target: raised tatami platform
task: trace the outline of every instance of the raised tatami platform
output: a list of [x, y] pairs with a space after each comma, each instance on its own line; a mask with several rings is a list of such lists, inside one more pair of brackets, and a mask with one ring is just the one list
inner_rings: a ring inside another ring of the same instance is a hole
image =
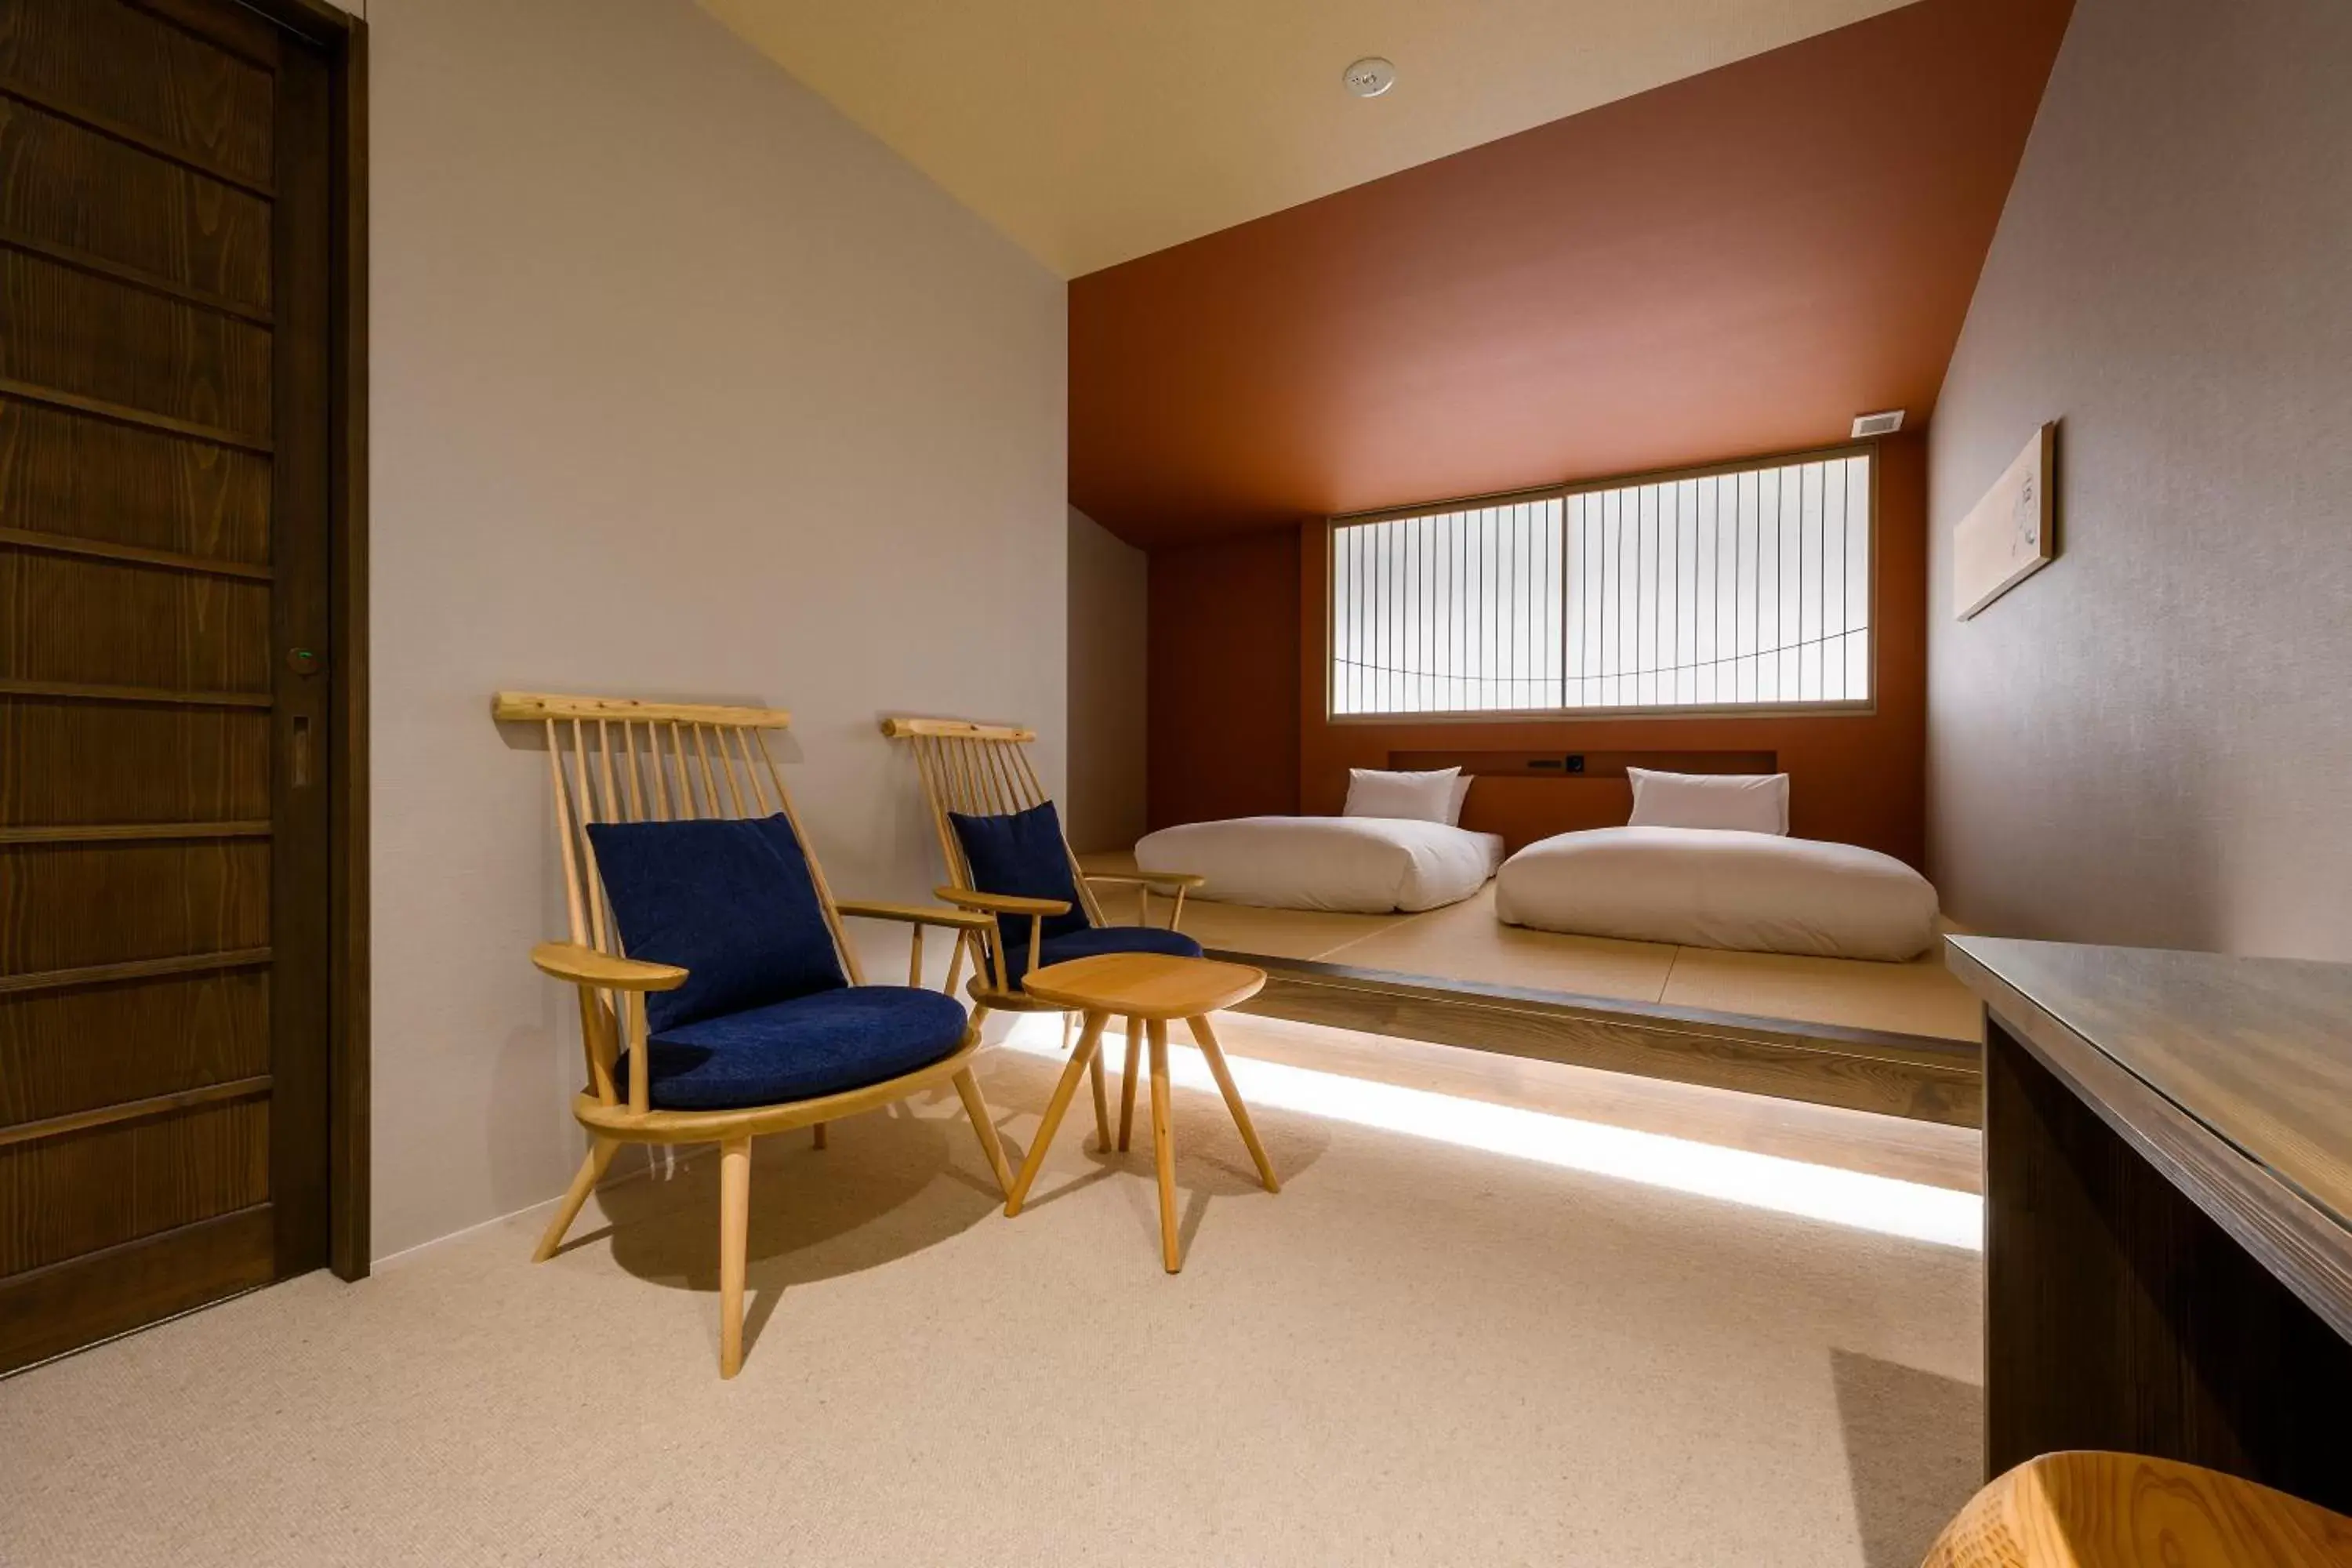
[[[1492, 885], [1464, 903], [1418, 914], [1370, 915], [1276, 910], [1188, 900], [1182, 927], [1213, 952], [1258, 962], [1274, 978], [1253, 1008], [1272, 1016], [1965, 1125], [1979, 1121], [1980, 1006], [1935, 952], [1904, 964], [1743, 952], [1541, 932], [1504, 925], [1495, 919]], [[1087, 856], [1088, 868], [1108, 871], [1132, 864], [1128, 856]], [[1122, 917], [1121, 900], [1109, 896], [1106, 912]]]

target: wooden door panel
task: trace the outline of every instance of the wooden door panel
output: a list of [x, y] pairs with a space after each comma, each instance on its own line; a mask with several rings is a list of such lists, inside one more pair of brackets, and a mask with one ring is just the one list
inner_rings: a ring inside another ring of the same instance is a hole
[[330, 647], [330, 99], [323, 58], [226, 0], [0, 0], [0, 1370], [325, 1260], [331, 706], [323, 655]]
[[270, 587], [264, 583], [31, 551], [0, 553], [0, 679], [156, 688], [175, 691], [240, 692], [267, 697], [271, 689]]
[[266, 1204], [10, 1278], [0, 1278], [0, 1367], [19, 1367], [268, 1281], [275, 1274], [275, 1215]]
[[264, 1203], [268, 1198], [268, 1100], [254, 1098], [207, 1104], [145, 1120], [121, 1121], [32, 1142], [0, 1145], [0, 1277], [37, 1268]]
[[0, 1129], [265, 1075], [269, 1072], [268, 974], [258, 968], [0, 995]]
[[[124, 268], [162, 283], [203, 292], [265, 315], [270, 301], [270, 205], [268, 201], [31, 106], [0, 97], [0, 233]], [[90, 203], [85, 194], [96, 187], [121, 192], [121, 202]]]
[[0, 845], [0, 991], [7, 988], [10, 977], [128, 963], [269, 947], [270, 846], [265, 841], [186, 843]]
[[272, 468], [266, 457], [32, 404], [0, 400], [0, 528], [156, 552], [265, 572], [270, 558]]
[[273, 169], [273, 94], [269, 74], [153, 16], [120, 4], [71, 0], [0, 0], [0, 88], [14, 89], [267, 191]]
[[272, 815], [269, 757], [271, 716], [266, 710], [0, 697], [0, 758], [42, 757], [49, 766], [0, 768], [0, 841], [12, 830], [97, 825], [266, 822]]
[[231, 438], [267, 449], [272, 428], [272, 334], [252, 322], [72, 268], [40, 257], [0, 250], [0, 303], [16, 325], [0, 336], [0, 379], [224, 432]]

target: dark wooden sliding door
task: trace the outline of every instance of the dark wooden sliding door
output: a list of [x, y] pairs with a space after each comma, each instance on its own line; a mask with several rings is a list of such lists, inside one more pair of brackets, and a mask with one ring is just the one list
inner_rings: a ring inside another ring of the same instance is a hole
[[331, 895], [330, 74], [313, 47], [226, 0], [0, 0], [0, 1371], [327, 1261]]

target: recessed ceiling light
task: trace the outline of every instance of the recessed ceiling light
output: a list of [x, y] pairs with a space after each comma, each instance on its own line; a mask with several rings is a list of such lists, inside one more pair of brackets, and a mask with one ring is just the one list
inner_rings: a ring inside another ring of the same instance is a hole
[[1396, 73], [1391, 62], [1381, 57], [1366, 57], [1350, 63], [1343, 73], [1343, 82], [1349, 91], [1361, 98], [1373, 98], [1382, 95], [1393, 86]]

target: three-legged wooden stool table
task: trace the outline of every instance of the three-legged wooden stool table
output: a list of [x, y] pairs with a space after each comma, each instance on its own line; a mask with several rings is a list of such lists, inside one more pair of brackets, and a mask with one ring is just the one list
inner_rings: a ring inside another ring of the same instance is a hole
[[1094, 1068], [1098, 1138], [1108, 1142], [1107, 1111], [1097, 1056], [1104, 1029], [1115, 1015], [1129, 1019], [1118, 1149], [1128, 1149], [1138, 1068], [1138, 1020], [1147, 1028], [1150, 1053], [1151, 1121], [1165, 1269], [1171, 1274], [1181, 1269], [1170, 1101], [1167, 1027], [1170, 1019], [1184, 1018], [1210, 1068], [1267, 1191], [1279, 1192], [1278, 1181], [1256, 1134], [1209, 1022], [1208, 1014], [1247, 999], [1262, 989], [1267, 976], [1259, 969], [1219, 961], [1150, 953], [1111, 953], [1045, 966], [1027, 975], [1025, 989], [1037, 997], [1083, 1013], [1083, 1031], [1008, 1197], [1005, 1214], [1017, 1215], [1082, 1076]]

